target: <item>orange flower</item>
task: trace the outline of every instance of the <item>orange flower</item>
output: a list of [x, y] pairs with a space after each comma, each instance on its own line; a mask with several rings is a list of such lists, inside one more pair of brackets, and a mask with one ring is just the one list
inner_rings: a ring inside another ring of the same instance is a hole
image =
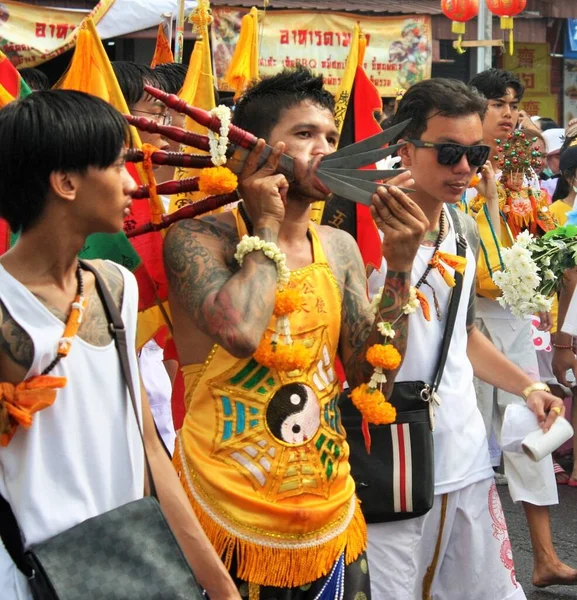
[[206, 168], [201, 171], [199, 178], [199, 191], [212, 195], [218, 195], [230, 193], [236, 189], [238, 184], [238, 178], [230, 169], [221, 166], [219, 167]]
[[375, 344], [369, 348], [366, 354], [366, 360], [374, 367], [380, 367], [385, 370], [395, 370], [400, 366], [402, 358], [400, 354], [396, 348], [390, 344], [385, 345], [379, 344]]
[[294, 288], [287, 288], [276, 292], [274, 311], [274, 315], [278, 317], [281, 316], [285, 316], [300, 309], [303, 302], [300, 292]]
[[359, 411], [368, 422], [377, 425], [389, 424], [395, 421], [396, 417], [396, 410], [394, 406], [386, 400], [385, 396], [378, 389], [370, 388], [367, 384], [363, 384], [352, 390], [351, 395], [352, 402]]
[[272, 345], [269, 340], [262, 340], [253, 357], [259, 364], [283, 372], [290, 372], [296, 370], [308, 369], [313, 359], [312, 352], [301, 343], [294, 343], [289, 345], [279, 343]]
[[481, 180], [481, 177], [477, 176], [479, 175], [474, 175], [470, 182], [468, 186], [469, 188], [473, 188], [477, 186]]

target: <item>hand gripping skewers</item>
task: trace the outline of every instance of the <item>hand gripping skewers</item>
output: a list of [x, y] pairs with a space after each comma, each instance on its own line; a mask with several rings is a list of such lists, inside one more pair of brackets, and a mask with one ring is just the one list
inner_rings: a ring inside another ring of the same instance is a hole
[[[328, 197], [332, 193], [355, 202], [370, 205], [372, 196], [383, 181], [404, 171], [399, 170], [357, 170], [363, 167], [373, 164], [397, 151], [404, 144], [397, 144], [382, 148], [386, 144], [398, 137], [408, 124], [407, 120], [362, 141], [345, 147], [332, 154], [325, 156], [309, 168], [306, 175], [296, 174], [294, 159], [285, 154], [281, 155], [278, 171], [284, 174], [290, 182], [300, 177], [307, 178], [309, 183]], [[129, 237], [162, 229], [183, 218], [193, 218], [237, 200], [238, 195], [234, 192], [217, 196], [211, 196], [180, 209], [169, 215], [164, 215], [160, 224], [149, 223], [128, 233]], [[152, 133], [158, 133], [172, 140], [203, 150], [209, 150], [209, 137], [192, 133], [177, 127], [160, 125], [156, 122], [145, 118], [126, 115], [127, 122], [139, 129]], [[187, 115], [199, 124], [216, 133], [220, 131], [220, 121], [215, 115], [186, 103], [175, 95], [166, 93], [151, 86], [145, 86], [146, 91], [172, 109]], [[231, 124], [228, 133], [229, 144], [226, 156], [226, 167], [239, 174], [248, 155], [257, 143], [255, 136]], [[211, 156], [172, 152], [156, 151], [151, 156], [153, 164], [199, 168], [212, 167]], [[157, 186], [157, 193], [167, 195], [198, 190], [198, 178], [194, 177], [177, 181], [166, 182]], [[137, 150], [128, 150], [127, 161], [138, 162], [144, 160], [144, 154]], [[134, 198], [148, 198], [148, 186], [140, 186], [133, 194]], [[267, 145], [261, 154], [259, 167], [265, 163], [273, 148]]]

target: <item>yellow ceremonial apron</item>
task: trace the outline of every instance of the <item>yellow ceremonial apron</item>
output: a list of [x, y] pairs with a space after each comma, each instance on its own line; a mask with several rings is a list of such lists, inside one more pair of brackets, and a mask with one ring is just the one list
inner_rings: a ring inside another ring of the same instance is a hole
[[[330, 269], [316, 232], [311, 225], [314, 263], [291, 273], [291, 284], [301, 291], [303, 307], [290, 315], [291, 335], [295, 341], [301, 341], [313, 351], [315, 358], [307, 371], [281, 372], [259, 365], [253, 358], [237, 359], [215, 344], [204, 364], [183, 366], [187, 412], [178, 440], [174, 463], [194, 509], [206, 533], [229, 569], [235, 556], [238, 577], [255, 584], [279, 587], [295, 587], [311, 582], [328, 573], [344, 550], [347, 564], [355, 560], [366, 547], [366, 527], [354, 493], [355, 485], [350, 473], [349, 450], [338, 407], [339, 384], [335, 370], [335, 359], [339, 341], [342, 302], [338, 285]], [[244, 224], [235, 210], [239, 237], [247, 233]], [[275, 330], [274, 315], [268, 329]]]

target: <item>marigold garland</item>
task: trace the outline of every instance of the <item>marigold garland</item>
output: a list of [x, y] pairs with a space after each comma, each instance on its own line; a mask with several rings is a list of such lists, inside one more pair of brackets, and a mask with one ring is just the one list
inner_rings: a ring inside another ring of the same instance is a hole
[[201, 171], [198, 182], [199, 187], [199, 191], [212, 195], [218, 195], [231, 193], [238, 187], [238, 178], [231, 170], [225, 167], [220, 166], [218, 167], [206, 168]]
[[277, 317], [285, 316], [300, 309], [302, 306], [303, 300], [299, 291], [295, 288], [285, 288], [277, 291], [275, 300], [274, 315]]
[[311, 364], [313, 360], [312, 352], [301, 343], [295, 342], [290, 344], [272, 343], [267, 339], [263, 339], [252, 357], [263, 366], [284, 372], [288, 372], [307, 369]]
[[394, 422], [396, 418], [396, 409], [391, 403], [387, 401], [383, 393], [379, 390], [375, 388], [371, 388], [368, 384], [362, 384], [351, 391], [351, 399], [353, 403], [367, 421], [376, 425], [386, 425]]
[[481, 181], [481, 177], [478, 175], [474, 175], [470, 182], [468, 186], [469, 190], [471, 188], [475, 188], [480, 182]]
[[393, 345], [389, 344], [385, 345], [381, 344], [375, 344], [369, 348], [366, 354], [366, 360], [374, 367], [379, 367], [382, 369], [390, 371], [395, 370], [400, 366], [402, 358], [401, 355]]

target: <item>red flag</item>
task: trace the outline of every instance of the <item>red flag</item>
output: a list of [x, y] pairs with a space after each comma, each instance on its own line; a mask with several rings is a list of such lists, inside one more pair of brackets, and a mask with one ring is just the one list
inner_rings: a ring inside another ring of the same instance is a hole
[[[375, 110], [380, 112], [382, 107], [381, 99], [377, 89], [370, 80], [363, 68], [359, 65], [355, 74], [353, 99], [354, 107], [354, 129], [355, 143], [374, 135], [380, 133], [381, 129], [374, 117]], [[380, 236], [372, 218], [369, 207], [357, 203], [356, 208], [357, 224], [356, 239], [365, 265], [371, 264], [377, 268], [381, 266], [382, 254]], [[375, 168], [375, 164], [367, 168]]]

